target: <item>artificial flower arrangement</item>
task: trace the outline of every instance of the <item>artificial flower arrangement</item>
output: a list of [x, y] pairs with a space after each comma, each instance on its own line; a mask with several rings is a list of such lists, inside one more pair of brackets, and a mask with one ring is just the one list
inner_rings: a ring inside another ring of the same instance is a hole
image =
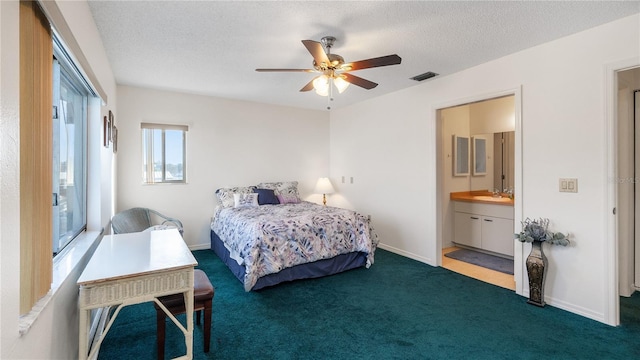
[[570, 244], [569, 237], [569, 233], [565, 234], [560, 232], [553, 232], [548, 230], [549, 219], [545, 218], [533, 219], [528, 218], [522, 222], [522, 231], [514, 236], [521, 242], [530, 242], [537, 241], [550, 243], [550, 244], [566, 246]]

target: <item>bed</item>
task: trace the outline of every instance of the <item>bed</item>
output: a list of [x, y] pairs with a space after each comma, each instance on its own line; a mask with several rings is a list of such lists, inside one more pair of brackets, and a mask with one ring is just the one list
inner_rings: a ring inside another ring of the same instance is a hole
[[217, 189], [216, 194], [220, 203], [216, 208], [211, 224], [211, 248], [244, 286], [245, 291], [256, 290], [288, 281], [320, 277], [360, 267], [369, 267], [373, 264], [375, 251], [378, 241], [367, 217], [354, 211], [316, 204], [300, 200], [297, 191], [297, 182], [262, 183], [255, 186]]

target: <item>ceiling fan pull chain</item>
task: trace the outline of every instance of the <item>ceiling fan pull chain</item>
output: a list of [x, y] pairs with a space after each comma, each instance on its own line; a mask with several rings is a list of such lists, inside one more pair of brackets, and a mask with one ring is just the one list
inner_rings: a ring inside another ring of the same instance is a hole
[[333, 101], [333, 78], [330, 77], [328, 80], [329, 89], [329, 93], [327, 97], [328, 99], [327, 110], [331, 110], [331, 101]]

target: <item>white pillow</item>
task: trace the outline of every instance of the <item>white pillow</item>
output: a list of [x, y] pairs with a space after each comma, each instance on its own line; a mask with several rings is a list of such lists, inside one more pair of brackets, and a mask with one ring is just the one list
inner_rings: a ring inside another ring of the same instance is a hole
[[235, 207], [248, 207], [259, 206], [258, 201], [258, 194], [256, 193], [235, 193], [234, 195], [234, 199]]
[[221, 188], [217, 189], [215, 193], [218, 198], [220, 204], [224, 207], [234, 207], [234, 193], [253, 193], [256, 186], [250, 186], [248, 187], [241, 187]]

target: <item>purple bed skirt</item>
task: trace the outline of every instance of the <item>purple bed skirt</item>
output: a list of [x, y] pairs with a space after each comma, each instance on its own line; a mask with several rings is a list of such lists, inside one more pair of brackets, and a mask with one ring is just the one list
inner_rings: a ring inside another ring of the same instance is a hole
[[[251, 290], [256, 290], [288, 281], [320, 277], [338, 273], [360, 267], [365, 266], [367, 258], [367, 254], [363, 252], [354, 252], [352, 253], [342, 254], [330, 259], [319, 260], [311, 263], [297, 265], [274, 274], [265, 275], [259, 279]], [[245, 267], [239, 264], [234, 260], [230, 258], [230, 254], [216, 233], [211, 230], [211, 248], [216, 254], [228, 267], [234, 275], [242, 283], [244, 283]]]

